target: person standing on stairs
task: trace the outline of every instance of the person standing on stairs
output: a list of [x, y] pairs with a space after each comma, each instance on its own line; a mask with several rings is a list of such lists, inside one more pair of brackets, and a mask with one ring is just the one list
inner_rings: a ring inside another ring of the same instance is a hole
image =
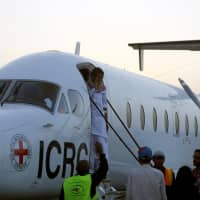
[[[106, 156], [106, 157], [108, 161], [108, 138], [106, 122], [104, 118], [101, 114], [102, 112], [107, 120], [107, 105], [106, 92], [106, 88], [103, 82], [104, 75], [104, 71], [101, 68], [97, 67], [92, 70], [90, 75], [90, 79], [88, 82], [88, 90], [91, 101], [91, 130], [90, 161], [90, 166], [91, 172], [93, 172], [98, 168], [99, 162], [99, 157], [100, 156], [95, 153], [95, 143], [97, 142], [101, 143], [103, 148], [103, 152]], [[95, 107], [98, 106], [99, 110]], [[99, 109], [101, 112], [100, 114]]]

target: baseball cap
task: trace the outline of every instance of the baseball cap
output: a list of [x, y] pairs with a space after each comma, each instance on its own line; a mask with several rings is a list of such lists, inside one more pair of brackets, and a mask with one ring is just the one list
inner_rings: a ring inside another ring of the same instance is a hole
[[164, 152], [163, 152], [159, 150], [157, 151], [155, 151], [153, 155], [153, 157], [161, 157], [165, 158], [165, 156]]
[[141, 147], [138, 152], [138, 155], [139, 159], [151, 159], [152, 157], [152, 151], [149, 147], [145, 146], [143, 147]]

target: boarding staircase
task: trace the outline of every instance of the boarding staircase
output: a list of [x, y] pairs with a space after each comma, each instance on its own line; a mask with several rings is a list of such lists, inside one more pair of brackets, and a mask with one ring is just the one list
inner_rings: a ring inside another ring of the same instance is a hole
[[[125, 199], [125, 191], [120, 191], [115, 189], [111, 184], [111, 180], [109, 179], [104, 179], [100, 185], [99, 184], [98, 190], [100, 198], [98, 199], [103, 200], [121, 200]], [[91, 97], [90, 100], [94, 105], [102, 116], [106, 122], [115, 134], [120, 141], [125, 147], [133, 157], [134, 159], [138, 161], [137, 157], [134, 153], [129, 147], [123, 139], [117, 132], [109, 121], [105, 117], [101, 110], [99, 108], [93, 100]], [[138, 149], [140, 148], [139, 144], [137, 142], [133, 136], [133, 135], [129, 130], [116, 111], [108, 99], [107, 98], [107, 102], [111, 109], [118, 119], [130, 137], [132, 141], [133, 141], [137, 148]]]
[[111, 180], [110, 179], [106, 179], [104, 180], [103, 180], [101, 184], [98, 186], [99, 200], [124, 200], [125, 198], [125, 191], [120, 191], [115, 189], [111, 184]]

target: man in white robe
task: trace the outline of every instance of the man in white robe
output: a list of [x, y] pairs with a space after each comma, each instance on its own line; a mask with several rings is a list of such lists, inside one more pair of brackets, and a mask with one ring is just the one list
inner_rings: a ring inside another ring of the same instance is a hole
[[150, 148], [148, 147], [143, 147], [139, 150], [138, 154], [138, 158], [141, 165], [141, 166], [132, 169], [128, 178], [127, 188], [126, 193], [126, 200], [167, 200], [165, 188], [164, 176], [163, 173], [156, 169], [152, 167], [151, 167], [150, 163], [152, 156], [152, 152]]
[[[88, 85], [88, 89], [91, 100], [92, 98], [91, 107], [91, 135], [90, 156], [90, 166], [91, 172], [98, 168], [99, 162], [99, 155], [96, 155], [95, 150], [95, 143], [98, 142], [102, 144], [103, 150], [104, 155], [105, 153], [107, 160], [108, 158], [108, 143], [107, 139], [108, 137], [106, 127], [106, 122], [103, 116], [101, 115], [104, 114], [106, 118], [107, 116], [107, 108], [106, 93], [106, 89], [103, 83], [103, 79], [104, 73], [102, 69], [100, 68], [95, 68], [91, 73], [91, 81]], [[97, 106], [98, 107], [101, 112], [101, 114], [96, 107]]]

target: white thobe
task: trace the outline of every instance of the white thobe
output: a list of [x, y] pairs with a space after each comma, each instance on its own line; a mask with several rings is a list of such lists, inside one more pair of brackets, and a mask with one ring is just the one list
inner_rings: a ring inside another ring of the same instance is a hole
[[130, 175], [128, 178], [127, 190], [126, 195], [126, 200], [167, 200], [165, 188], [164, 176], [163, 175], [160, 171], [150, 166], [145, 164], [137, 168], [135, 168], [130, 171]]
[[[106, 124], [105, 120], [94, 104], [91, 101], [91, 132], [93, 135], [97, 135], [101, 137], [107, 138]], [[105, 110], [107, 106], [106, 99], [106, 90], [100, 91], [98, 91], [93, 88], [91, 89], [89, 89], [89, 94], [92, 99], [94, 102], [98, 107], [103, 114], [104, 114], [104, 108]]]
[[[90, 166], [91, 172], [92, 172], [98, 168], [99, 162], [99, 158], [97, 154], [96, 156], [95, 149], [95, 143], [98, 142], [102, 144], [103, 153], [105, 153], [107, 160], [108, 158], [108, 144], [107, 137], [108, 137], [106, 128], [106, 124], [105, 120], [102, 115], [104, 112], [107, 107], [106, 94], [106, 90], [97, 91], [95, 88], [91, 88], [93, 89], [89, 89], [89, 94], [92, 99], [93, 102], [91, 102], [91, 136], [90, 155]], [[102, 113], [102, 114], [100, 113], [96, 107], [97, 105], [98, 107]], [[92, 103], [94, 102], [96, 105], [96, 106]]]

